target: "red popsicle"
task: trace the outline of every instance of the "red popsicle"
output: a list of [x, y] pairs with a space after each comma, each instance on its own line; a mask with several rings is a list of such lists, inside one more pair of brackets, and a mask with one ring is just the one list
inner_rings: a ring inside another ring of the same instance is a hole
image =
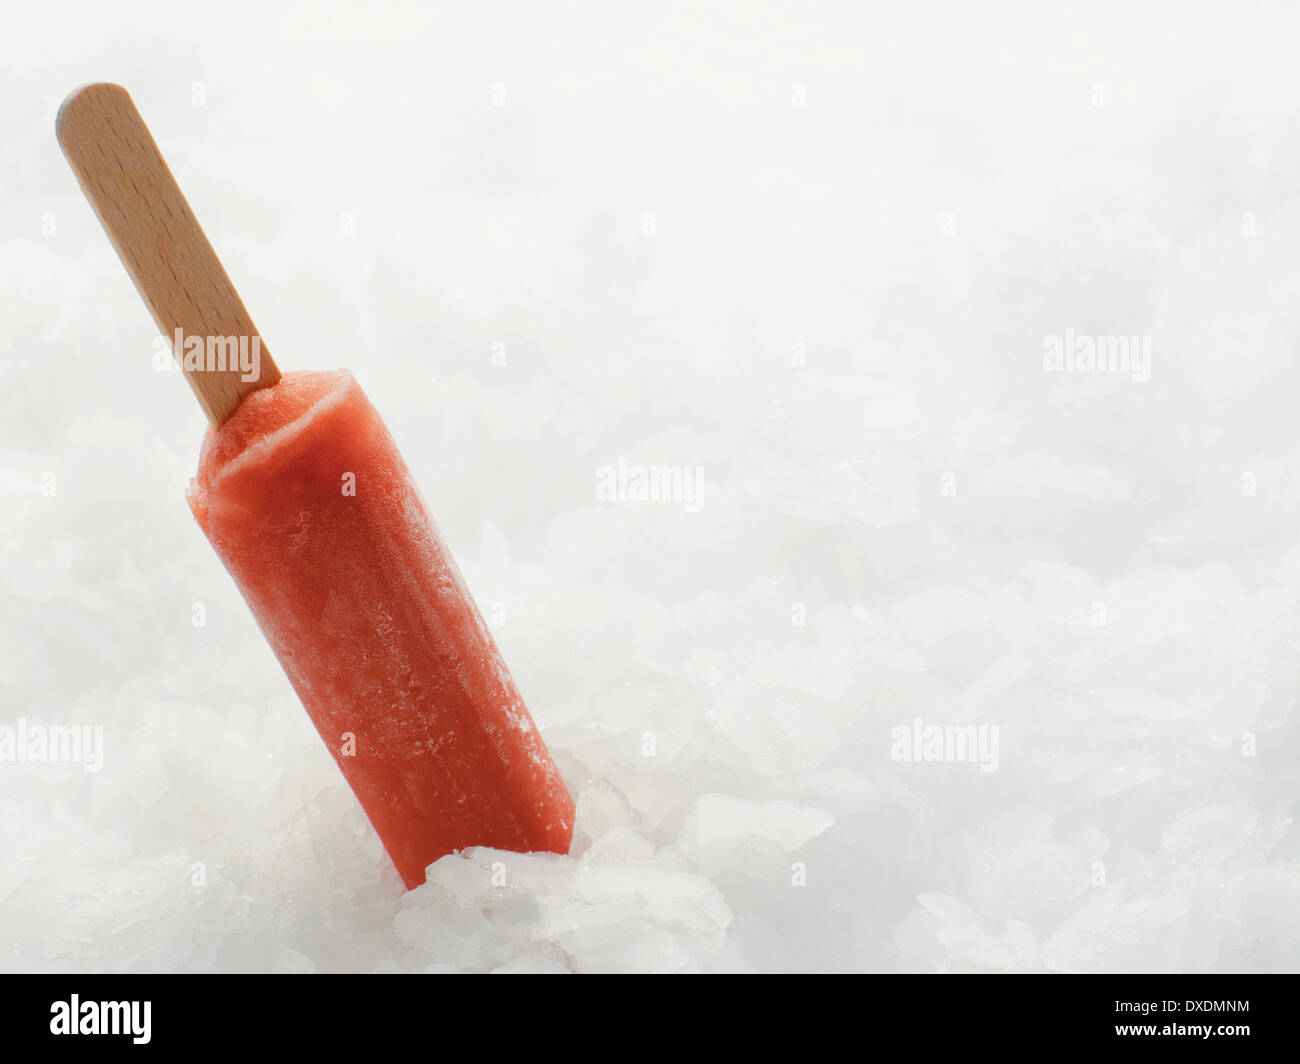
[[59, 112], [58, 135], [68, 160], [164, 336], [186, 340], [185, 351], [172, 348], [211, 423], [189, 494], [191, 510], [237, 584], [304, 706], [363, 806], [408, 888], [423, 883], [426, 865], [448, 853], [473, 845], [567, 853], [573, 829], [574, 804], [483, 621], [382, 420], [348, 371], [280, 374], [124, 89], [100, 83], [73, 92]]
[[423, 882], [425, 865], [451, 851], [479, 843], [516, 851], [569, 849], [573, 804], [517, 690], [381, 419], [348, 372], [286, 374], [277, 385], [249, 394], [224, 425], [209, 430], [189, 497], [192, 510], [239, 587], [318, 730], [338, 761], [408, 886]]

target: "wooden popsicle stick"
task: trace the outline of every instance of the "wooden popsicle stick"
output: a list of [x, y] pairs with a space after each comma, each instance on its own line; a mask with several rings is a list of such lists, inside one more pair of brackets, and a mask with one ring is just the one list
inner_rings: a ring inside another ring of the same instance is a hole
[[[281, 376], [229, 278], [189, 206], [126, 90], [116, 84], [96, 83], [75, 89], [61, 105], [56, 122], [57, 138], [83, 190], [176, 359], [211, 424], [221, 426], [248, 392], [277, 383]], [[186, 349], [177, 350], [178, 329]]]

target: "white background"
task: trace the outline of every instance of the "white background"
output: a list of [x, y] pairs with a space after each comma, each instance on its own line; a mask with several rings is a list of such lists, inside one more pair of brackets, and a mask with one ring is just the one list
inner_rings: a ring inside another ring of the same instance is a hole
[[[780, 970], [1061, 971], [1293, 969], [1300, 953], [1300, 727], [1297, 723], [1300, 261], [1300, 12], [1259, 4], [594, 4], [0, 4], [0, 721], [102, 725], [104, 768], [0, 763], [0, 968], [16, 970]], [[472, 854], [439, 862], [427, 886], [407, 895], [182, 497], [206, 423], [179, 374], [155, 371], [154, 327], [58, 151], [52, 121], [65, 93], [91, 80], [120, 81], [133, 95], [282, 368], [351, 368], [391, 427], [580, 805], [573, 857]], [[915, 722], [997, 726], [998, 769], [893, 760], [891, 730]], [[703, 507], [598, 500], [596, 470], [618, 461], [704, 467]], [[1149, 337], [1151, 376], [1045, 371], [1044, 342], [1064, 333]]]

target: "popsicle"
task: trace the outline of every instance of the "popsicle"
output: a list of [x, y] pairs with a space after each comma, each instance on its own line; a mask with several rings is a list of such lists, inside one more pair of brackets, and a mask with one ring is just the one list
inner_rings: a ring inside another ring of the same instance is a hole
[[342, 771], [408, 888], [422, 884], [428, 863], [474, 844], [511, 850], [568, 852], [573, 828], [574, 803], [471, 595], [383, 421], [348, 371], [280, 373], [124, 88], [101, 83], [75, 90], [60, 108], [56, 133], [73, 170], [210, 421], [188, 497], [193, 515], [237, 585], [304, 707]]

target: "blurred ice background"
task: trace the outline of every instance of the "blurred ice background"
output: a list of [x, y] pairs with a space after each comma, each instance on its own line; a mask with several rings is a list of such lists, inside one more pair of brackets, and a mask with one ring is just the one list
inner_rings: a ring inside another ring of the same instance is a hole
[[[1300, 718], [1295, 707], [1300, 651], [1300, 124], [1300, 13], [1292, 4], [940, 4], [276, 4], [230, 1], [205, 9], [159, 2], [3, 4], [0, 171], [0, 724], [102, 724], [105, 767], [0, 763], [0, 969], [44, 971], [1279, 970], [1300, 967]], [[433, 865], [427, 885], [407, 895], [182, 498], [205, 423], [179, 375], [155, 370], [155, 329], [58, 152], [52, 119], [65, 92], [90, 79], [129, 87], [282, 367], [351, 367], [387, 418], [580, 804], [571, 857], [474, 851]], [[915, 722], [998, 726], [999, 767], [894, 761], [890, 730]], [[1044, 371], [1044, 342], [1064, 333], [1150, 337], [1151, 377]], [[704, 468], [702, 506], [598, 499], [596, 471], [619, 462]]]

